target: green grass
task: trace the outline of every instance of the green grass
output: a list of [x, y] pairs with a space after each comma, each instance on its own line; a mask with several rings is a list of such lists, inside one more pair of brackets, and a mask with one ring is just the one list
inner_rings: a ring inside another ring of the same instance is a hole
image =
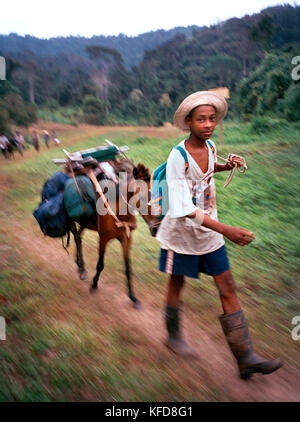
[[41, 108], [38, 109], [38, 118], [47, 121], [76, 126], [78, 125], [78, 121], [82, 120], [82, 117], [80, 111], [72, 108], [60, 107], [56, 106], [55, 109]]
[[[98, 308], [91, 308], [93, 300], [84, 302], [82, 295], [87, 293], [77, 279], [72, 257], [65, 254], [61, 265], [53, 265], [41, 256], [48, 251], [31, 213], [40, 201], [40, 192], [45, 180], [58, 169], [50, 160], [55, 157], [65, 157], [61, 147], [13, 161], [1, 161], [0, 173], [8, 188], [4, 191], [2, 200], [0, 233], [2, 270], [0, 276], [0, 293], [9, 299], [8, 304], [0, 307], [0, 314], [7, 319], [7, 341], [0, 343], [0, 401], [70, 401], [74, 400], [127, 401], [210, 401], [234, 399], [218, 388], [212, 375], [203, 369], [203, 377], [207, 382], [199, 386], [196, 380], [187, 380], [182, 368], [171, 369], [165, 356], [157, 356], [146, 353], [149, 333], [130, 331], [123, 321], [114, 316], [102, 314], [101, 301], [107, 298], [98, 299]], [[240, 301], [246, 313], [252, 331], [259, 344], [272, 355], [272, 345], [276, 344], [277, 352], [296, 370], [300, 370], [298, 354], [299, 343], [291, 340], [291, 318], [299, 313], [300, 291], [298, 277], [300, 252], [298, 211], [300, 203], [300, 185], [298, 179], [300, 162], [299, 143], [299, 125], [277, 121], [268, 132], [257, 134], [251, 125], [229, 122], [224, 125], [224, 146], [218, 148], [218, 153], [223, 156], [235, 151], [245, 157], [249, 168], [245, 175], [237, 173], [229, 186], [222, 188], [228, 174], [216, 174], [218, 212], [220, 220], [225, 223], [250, 229], [257, 239], [245, 249], [226, 242], [233, 272], [238, 288]], [[118, 144], [130, 146], [128, 157], [135, 162], [143, 162], [151, 170], [166, 160], [171, 149], [182, 137], [166, 136], [163, 131], [148, 135], [146, 130], [137, 127], [131, 131], [111, 130], [100, 136], [87, 132], [85, 140], [67, 146], [68, 152], [104, 144], [106, 138]], [[138, 227], [133, 234], [132, 258], [135, 287], [138, 295], [148, 307], [163, 307], [167, 278], [157, 270], [159, 243], [149, 236], [148, 228], [142, 219], [138, 216]], [[184, 295], [185, 305], [200, 326], [218, 330], [217, 313], [221, 311], [220, 302], [212, 279], [202, 275], [200, 281], [189, 279]], [[126, 295], [125, 280], [120, 244], [114, 240], [108, 247], [103, 275], [105, 280], [117, 286], [121, 295]], [[97, 233], [86, 232], [84, 238], [84, 254], [90, 271], [94, 270], [97, 253]], [[31, 235], [45, 245], [40, 256], [26, 244], [25, 237]], [[213, 138], [218, 146], [218, 131]], [[59, 240], [53, 243], [60, 249]]]

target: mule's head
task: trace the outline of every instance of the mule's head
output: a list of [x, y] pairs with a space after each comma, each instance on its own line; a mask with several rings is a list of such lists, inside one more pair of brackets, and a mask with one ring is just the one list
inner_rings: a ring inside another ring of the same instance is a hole
[[148, 168], [146, 168], [144, 164], [138, 163], [138, 165], [133, 168], [132, 172], [133, 176], [136, 181], [141, 181], [141, 183], [137, 183], [137, 194], [139, 195], [139, 199], [140, 203], [138, 205], [138, 209], [143, 218], [148, 225], [151, 235], [154, 236], [156, 235], [159, 225], [159, 221], [156, 217], [151, 214], [151, 202], [150, 204], [151, 199], [150, 182], [151, 176]]

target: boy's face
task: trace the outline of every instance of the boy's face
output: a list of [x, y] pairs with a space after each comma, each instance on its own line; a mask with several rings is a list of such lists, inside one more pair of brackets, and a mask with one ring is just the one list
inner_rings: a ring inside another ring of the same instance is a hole
[[206, 105], [202, 105], [195, 108], [192, 112], [191, 116], [186, 117], [186, 125], [190, 128], [191, 134], [204, 141], [210, 138], [215, 128], [216, 124], [216, 109], [212, 106]]

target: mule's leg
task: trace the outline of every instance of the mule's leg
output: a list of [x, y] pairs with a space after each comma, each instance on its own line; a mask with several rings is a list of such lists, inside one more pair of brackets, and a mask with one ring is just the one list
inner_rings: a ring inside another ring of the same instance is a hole
[[124, 234], [124, 236], [120, 241], [122, 246], [124, 262], [125, 262], [125, 272], [127, 280], [128, 294], [129, 298], [133, 301], [134, 307], [138, 309], [142, 308], [141, 302], [135, 297], [133, 290], [132, 283], [130, 259], [130, 251], [132, 239], [131, 234], [129, 238]]
[[82, 251], [82, 243], [81, 234], [83, 231], [83, 227], [78, 230], [77, 230], [75, 222], [73, 222], [71, 226], [71, 231], [73, 234], [76, 246], [76, 261], [78, 268], [80, 279], [83, 280], [87, 279], [88, 275], [88, 274], [85, 268]]
[[83, 230], [84, 229], [80, 229], [80, 230], [78, 233], [77, 255], [77, 263], [79, 271], [80, 279], [82, 280], [86, 280], [88, 277], [88, 273], [86, 269], [85, 268], [85, 264], [83, 258], [82, 245], [82, 241], [81, 234]]
[[98, 286], [98, 281], [101, 273], [104, 267], [104, 259], [105, 251], [108, 239], [107, 241], [105, 238], [105, 236], [101, 236], [99, 240], [99, 256], [96, 269], [96, 274], [93, 279], [93, 283], [91, 287], [91, 289], [96, 289]]

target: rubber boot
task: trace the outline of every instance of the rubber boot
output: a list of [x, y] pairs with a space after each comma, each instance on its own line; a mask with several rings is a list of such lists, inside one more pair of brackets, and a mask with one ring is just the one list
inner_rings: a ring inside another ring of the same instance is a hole
[[240, 373], [240, 377], [245, 380], [250, 378], [254, 372], [255, 373], [269, 374], [280, 368], [283, 364], [281, 359], [266, 360], [262, 358], [254, 352], [248, 331], [248, 327], [242, 310], [230, 314], [222, 315], [219, 318], [228, 344], [233, 354], [237, 361]]
[[186, 356], [195, 357], [196, 355], [195, 351], [190, 347], [182, 337], [179, 330], [179, 317], [180, 309], [177, 307], [168, 306], [167, 304], [165, 313], [166, 319], [166, 325], [168, 333], [168, 337], [166, 343], [167, 347], [177, 354], [182, 356]]

